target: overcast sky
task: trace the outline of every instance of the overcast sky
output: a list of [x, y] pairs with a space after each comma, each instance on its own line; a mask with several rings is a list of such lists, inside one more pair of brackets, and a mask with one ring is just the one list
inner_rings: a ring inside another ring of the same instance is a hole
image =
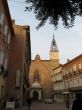
[[[12, 19], [15, 19], [16, 23], [16, 24], [21, 25], [29, 25], [30, 27], [31, 46], [32, 59], [34, 59], [37, 53], [38, 54], [39, 54], [42, 60], [43, 59], [49, 59], [49, 55], [50, 47], [53, 36], [53, 33], [55, 38], [55, 39], [59, 49], [59, 55], [60, 63], [66, 63], [67, 59], [71, 59], [70, 60], [82, 53], [82, 17], [77, 17], [75, 21], [75, 26], [70, 29], [65, 29], [62, 25], [61, 21], [60, 20], [59, 26], [60, 27], [56, 30], [55, 31], [53, 26], [48, 24], [48, 23], [47, 21], [46, 25], [37, 31], [36, 28], [37, 24], [38, 26], [38, 22], [35, 18], [35, 14], [34, 16], [33, 12], [26, 12], [24, 11], [26, 4], [17, 2], [14, 1], [16, 0], [7, 0], [10, 2], [8, 2], [11, 15]], [[18, 1], [22, 1], [24, 0], [20, 0]]]

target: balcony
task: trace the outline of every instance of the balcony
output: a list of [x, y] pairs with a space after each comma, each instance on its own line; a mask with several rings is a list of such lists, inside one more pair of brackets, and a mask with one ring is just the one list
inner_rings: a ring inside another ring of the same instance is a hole
[[73, 73], [71, 72], [69, 72], [69, 77], [72, 77], [73, 75]]
[[73, 71], [73, 75], [77, 75], [78, 72], [77, 71]]
[[64, 74], [63, 77], [64, 80], [66, 78]]
[[65, 74], [65, 77], [66, 79], [69, 78], [69, 74]]
[[82, 69], [78, 69], [78, 72], [79, 74], [82, 73]]

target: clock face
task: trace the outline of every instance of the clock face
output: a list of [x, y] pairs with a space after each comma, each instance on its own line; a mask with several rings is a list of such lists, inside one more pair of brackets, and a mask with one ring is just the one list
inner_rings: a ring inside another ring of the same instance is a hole
[[51, 53], [51, 59], [59, 59], [59, 55], [58, 52], [56, 53]]
[[54, 56], [56, 58], [58, 58], [58, 53], [55, 53]]

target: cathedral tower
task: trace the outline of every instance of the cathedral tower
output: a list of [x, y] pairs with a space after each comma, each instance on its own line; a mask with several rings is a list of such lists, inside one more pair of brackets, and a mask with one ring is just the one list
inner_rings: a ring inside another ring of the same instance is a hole
[[54, 34], [53, 37], [51, 44], [50, 51], [50, 60], [58, 60], [59, 62], [59, 52], [56, 42], [54, 38]]

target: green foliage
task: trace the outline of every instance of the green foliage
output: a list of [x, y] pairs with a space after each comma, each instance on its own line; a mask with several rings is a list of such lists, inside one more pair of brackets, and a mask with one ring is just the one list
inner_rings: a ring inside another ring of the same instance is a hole
[[41, 21], [40, 22], [36, 28], [38, 29], [43, 26], [44, 26], [44, 25], [49, 18], [49, 22], [51, 25], [52, 23], [55, 28], [56, 29], [58, 28], [58, 24], [61, 17], [63, 24], [64, 27], [69, 28], [73, 26], [74, 22], [76, 16], [79, 15], [81, 16], [82, 14], [82, 0], [27, 0], [25, 1], [27, 4], [26, 10], [31, 11], [33, 10], [35, 14], [37, 20]]

